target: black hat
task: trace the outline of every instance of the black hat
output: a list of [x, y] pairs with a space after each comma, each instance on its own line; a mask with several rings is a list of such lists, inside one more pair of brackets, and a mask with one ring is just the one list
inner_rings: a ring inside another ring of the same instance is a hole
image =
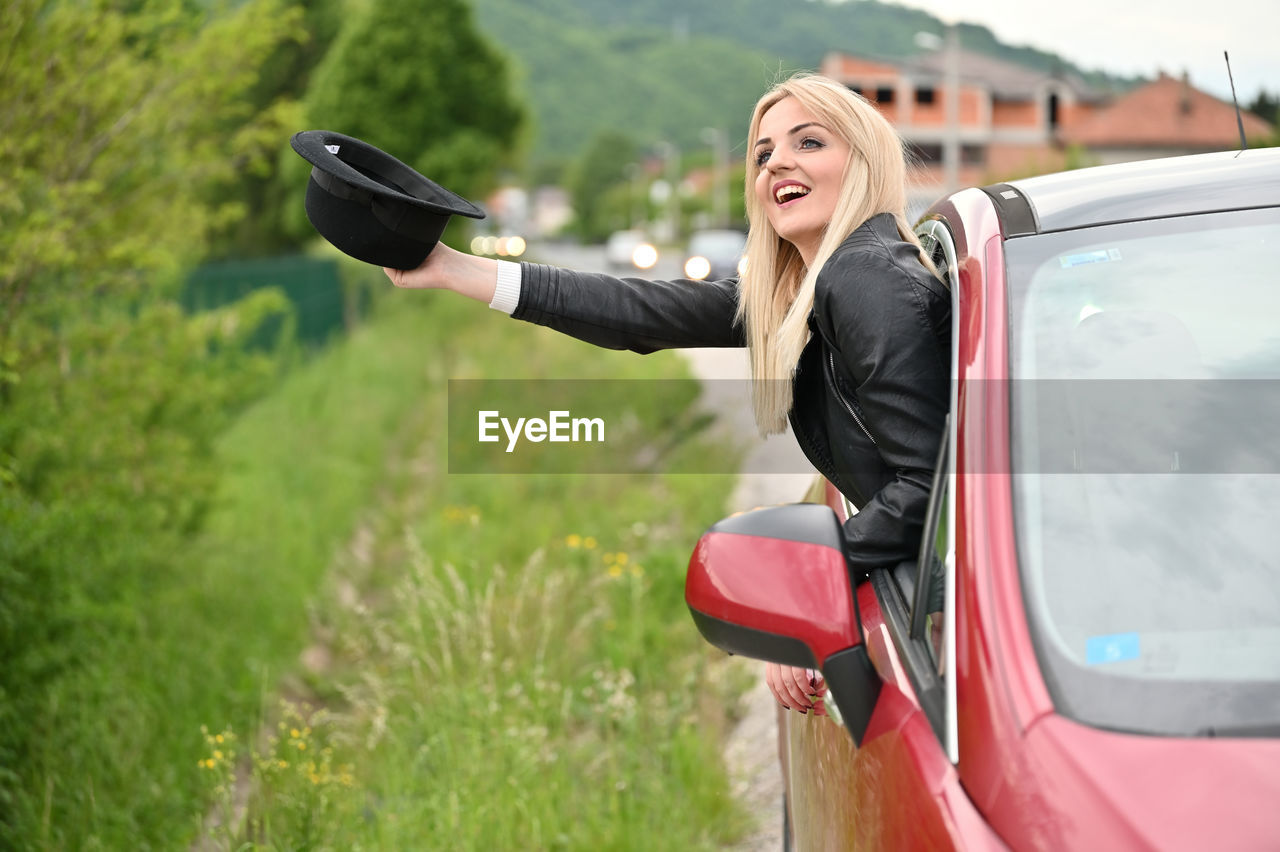
[[315, 130], [296, 133], [291, 140], [292, 148], [313, 165], [304, 203], [308, 219], [321, 235], [344, 253], [374, 265], [402, 269], [419, 267], [434, 247], [452, 214], [484, 219], [484, 213], [472, 203], [438, 185], [380, 149], [352, 137], [328, 131]]

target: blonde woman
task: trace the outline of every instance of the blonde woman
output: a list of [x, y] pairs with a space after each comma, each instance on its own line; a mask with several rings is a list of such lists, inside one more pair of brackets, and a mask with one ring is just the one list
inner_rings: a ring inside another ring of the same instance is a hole
[[[439, 245], [418, 270], [386, 272], [398, 288], [449, 288], [512, 314], [603, 347], [648, 352], [663, 348], [748, 346], [752, 371], [754, 416], [762, 435], [784, 431], [788, 422], [808, 459], [860, 510], [844, 525], [853, 577], [915, 557], [948, 400], [950, 300], [905, 220], [905, 163], [901, 141], [890, 124], [861, 97], [828, 78], [804, 74], [779, 83], [760, 99], [751, 118], [747, 158], [748, 267], [741, 280], [653, 282], [476, 258]], [[765, 678], [781, 706], [802, 712], [821, 711], [822, 683], [810, 670], [768, 664]]]

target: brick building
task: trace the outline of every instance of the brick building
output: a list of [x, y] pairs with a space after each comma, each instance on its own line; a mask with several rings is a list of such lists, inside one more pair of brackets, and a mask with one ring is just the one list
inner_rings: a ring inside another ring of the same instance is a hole
[[[1123, 95], [1063, 132], [1063, 142], [1083, 146], [1100, 164], [1239, 148], [1240, 141], [1235, 106], [1194, 88], [1186, 74], [1176, 78], [1161, 72], [1157, 80]], [[1252, 142], [1269, 136], [1273, 129], [1267, 122], [1248, 112], [1241, 112], [1241, 119], [1247, 139]]]
[[[1041, 72], [961, 49], [958, 53], [959, 84], [957, 134], [960, 147], [959, 185], [977, 185], [1064, 168], [1071, 147], [1083, 148], [1086, 162], [1112, 162], [1236, 147], [1239, 142], [1233, 106], [1193, 88], [1185, 77], [1180, 81], [1162, 74], [1158, 80], [1115, 98], [1091, 88], [1075, 74]], [[942, 149], [947, 130], [945, 51], [935, 51], [898, 63], [833, 53], [824, 58], [820, 71], [863, 95], [894, 123], [917, 157], [911, 200], [913, 208], [937, 196], [943, 188]], [[1267, 122], [1245, 113], [1245, 130], [1251, 139], [1267, 135], [1271, 129]]]

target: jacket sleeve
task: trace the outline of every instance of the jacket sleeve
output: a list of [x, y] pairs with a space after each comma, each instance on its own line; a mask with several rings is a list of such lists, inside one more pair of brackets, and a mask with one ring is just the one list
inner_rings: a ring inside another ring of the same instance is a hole
[[737, 279], [709, 282], [684, 279], [653, 281], [580, 272], [537, 264], [521, 263], [521, 296], [512, 317], [545, 326], [593, 344], [610, 349], [627, 349], [644, 354], [660, 349], [706, 347], [739, 347], [746, 344], [741, 327], [734, 322], [738, 300]]
[[917, 556], [935, 466], [949, 403], [950, 303], [918, 279], [929, 274], [913, 256], [914, 246], [894, 243], [889, 252], [857, 252], [828, 263], [820, 275], [827, 279], [817, 288], [846, 374], [852, 377], [864, 424], [890, 472], [889, 478], [845, 524], [851, 565], [862, 570], [890, 566]]

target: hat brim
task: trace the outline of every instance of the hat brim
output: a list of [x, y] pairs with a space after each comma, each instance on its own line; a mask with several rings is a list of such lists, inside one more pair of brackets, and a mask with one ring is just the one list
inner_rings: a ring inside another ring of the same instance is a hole
[[346, 254], [376, 265], [405, 269], [419, 266], [436, 244], [451, 214], [484, 219], [485, 213], [474, 204], [431, 181], [392, 156], [363, 141], [331, 131], [312, 130], [296, 133], [291, 140], [292, 149], [313, 165], [306, 196], [306, 213], [319, 233]]

